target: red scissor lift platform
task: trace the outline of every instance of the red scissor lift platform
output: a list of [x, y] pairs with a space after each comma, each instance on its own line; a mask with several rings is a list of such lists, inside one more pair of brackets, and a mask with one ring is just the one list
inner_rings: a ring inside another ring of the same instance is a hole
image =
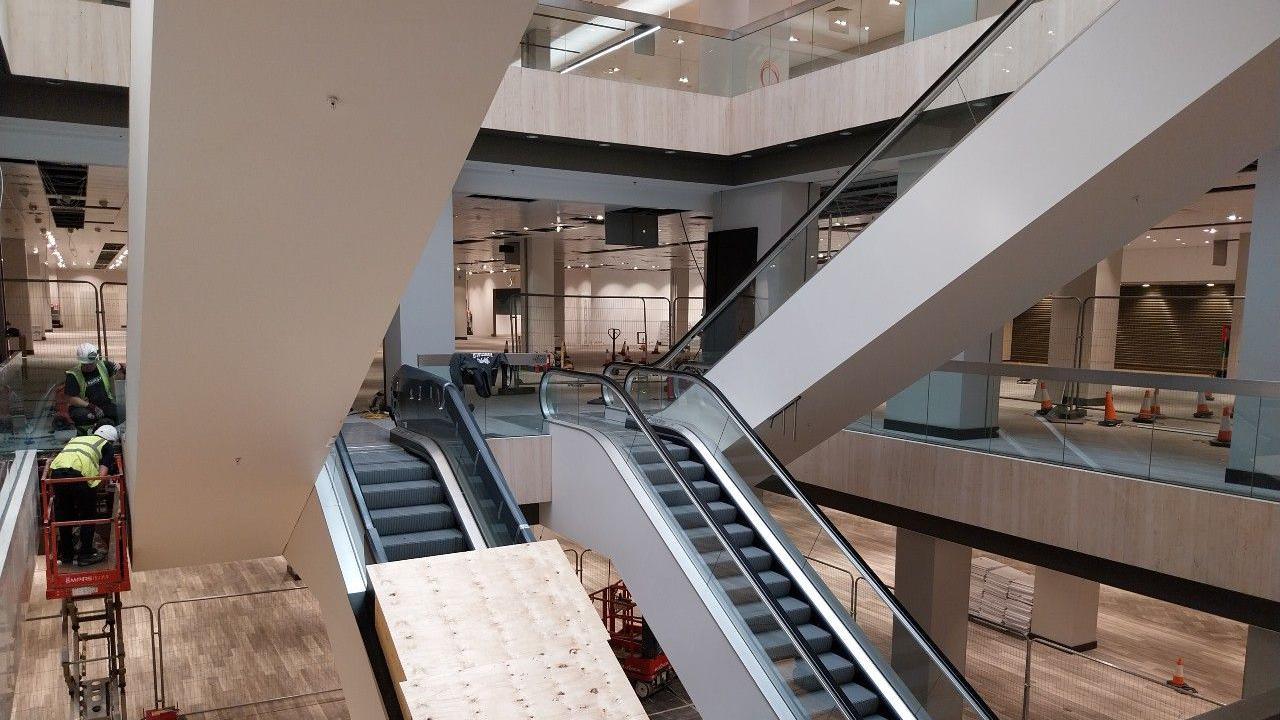
[[590, 598], [601, 605], [601, 616], [609, 635], [609, 641], [625, 673], [632, 683], [638, 697], [643, 699], [669, 684], [674, 675], [671, 663], [651, 635], [648, 644], [645, 638], [647, 627], [642, 616], [637, 611], [637, 606], [623, 580], [619, 581], [590, 594]]
[[[104, 516], [71, 520], [58, 520], [56, 486], [74, 483], [85, 483], [87, 478], [50, 478], [47, 465], [41, 477], [41, 517], [46, 563], [46, 598], [61, 600], [64, 643], [61, 661], [70, 701], [69, 717], [78, 720], [122, 720], [124, 716], [125, 667], [120, 593], [130, 588], [128, 510], [123, 463], [119, 474], [104, 476], [96, 487], [99, 498], [105, 497], [108, 509]], [[89, 567], [58, 563], [59, 530], [66, 528], [78, 529], [86, 526], [95, 527], [95, 538], [106, 528], [106, 557]], [[89, 669], [106, 667], [105, 674]]]

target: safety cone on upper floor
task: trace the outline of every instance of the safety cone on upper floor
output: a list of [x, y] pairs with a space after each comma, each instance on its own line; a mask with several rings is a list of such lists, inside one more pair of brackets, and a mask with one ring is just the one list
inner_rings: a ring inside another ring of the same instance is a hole
[[1048, 394], [1046, 382], [1040, 380], [1035, 398], [1040, 404], [1040, 408], [1036, 413], [1040, 415], [1046, 415], [1053, 411], [1054, 405]]
[[1133, 422], [1145, 424], [1150, 424], [1154, 422], [1154, 416], [1152, 410], [1152, 394], [1150, 390], [1145, 390], [1141, 407], [1137, 416], [1133, 417]]
[[1197, 400], [1197, 406], [1196, 410], [1193, 414], [1193, 418], [1209, 418], [1214, 415], [1208, 404], [1209, 401], [1208, 392], [1199, 392]]
[[1184, 667], [1183, 658], [1179, 657], [1175, 663], [1174, 673], [1171, 679], [1165, 682], [1168, 686], [1187, 692], [1197, 692], [1194, 688], [1187, 683], [1184, 674]]
[[1112, 392], [1108, 389], [1105, 393], [1104, 418], [1098, 424], [1105, 427], [1114, 427], [1122, 423], [1118, 418], [1114, 403]]
[[1216, 437], [1208, 442], [1212, 445], [1219, 447], [1230, 447], [1232, 438], [1232, 427], [1233, 405], [1224, 405], [1221, 412], [1221, 418], [1220, 427]]
[[1162, 419], [1168, 416], [1163, 414], [1159, 398], [1160, 388], [1156, 388], [1152, 391], [1151, 406], [1151, 413], [1153, 418], [1158, 419]]

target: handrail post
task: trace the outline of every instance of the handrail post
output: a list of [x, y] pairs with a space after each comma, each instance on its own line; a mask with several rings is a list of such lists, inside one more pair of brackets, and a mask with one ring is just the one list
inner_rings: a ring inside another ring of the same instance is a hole
[[1025, 648], [1024, 675], [1021, 720], [1028, 720], [1031, 685], [1032, 655], [1033, 645], [1032, 634], [1028, 632], [1025, 638]]

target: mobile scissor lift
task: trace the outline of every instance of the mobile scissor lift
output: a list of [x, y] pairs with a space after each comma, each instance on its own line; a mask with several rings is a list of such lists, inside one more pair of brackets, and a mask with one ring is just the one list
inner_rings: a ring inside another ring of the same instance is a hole
[[[99, 498], [106, 497], [108, 511], [93, 519], [57, 520], [55, 489], [58, 485], [85, 482], [85, 478], [50, 478], [47, 466], [41, 477], [41, 520], [46, 562], [46, 598], [61, 600], [61, 614], [64, 645], [61, 654], [61, 663], [69, 697], [69, 717], [73, 720], [125, 720], [125, 675], [121, 593], [130, 589], [128, 510], [123, 465], [120, 474], [101, 477]], [[58, 564], [59, 529], [93, 526], [97, 537], [106, 536], [107, 556], [101, 562], [85, 567]]]

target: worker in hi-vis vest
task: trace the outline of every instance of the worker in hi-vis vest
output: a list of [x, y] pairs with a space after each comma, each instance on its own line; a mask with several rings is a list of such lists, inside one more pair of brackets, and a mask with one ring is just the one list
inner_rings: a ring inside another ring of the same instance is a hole
[[[116, 458], [116, 448], [119, 438], [118, 430], [112, 425], [102, 425], [91, 434], [72, 438], [49, 464], [49, 477], [54, 478], [85, 478], [84, 482], [54, 484], [54, 507], [56, 521], [93, 520], [96, 514], [97, 488], [103, 476], [119, 473]], [[58, 548], [58, 562], [65, 564], [73, 562], [77, 565], [92, 565], [102, 561], [107, 554], [96, 549], [93, 543], [97, 525], [88, 524], [75, 527], [59, 527]], [[78, 538], [79, 548], [74, 546]]]
[[101, 420], [105, 419], [116, 425], [124, 423], [123, 407], [117, 404], [114, 377], [123, 372], [123, 367], [101, 358], [98, 347], [90, 343], [82, 343], [77, 348], [78, 365], [67, 371], [64, 390], [68, 401], [68, 407], [71, 421], [78, 428], [85, 428]]

